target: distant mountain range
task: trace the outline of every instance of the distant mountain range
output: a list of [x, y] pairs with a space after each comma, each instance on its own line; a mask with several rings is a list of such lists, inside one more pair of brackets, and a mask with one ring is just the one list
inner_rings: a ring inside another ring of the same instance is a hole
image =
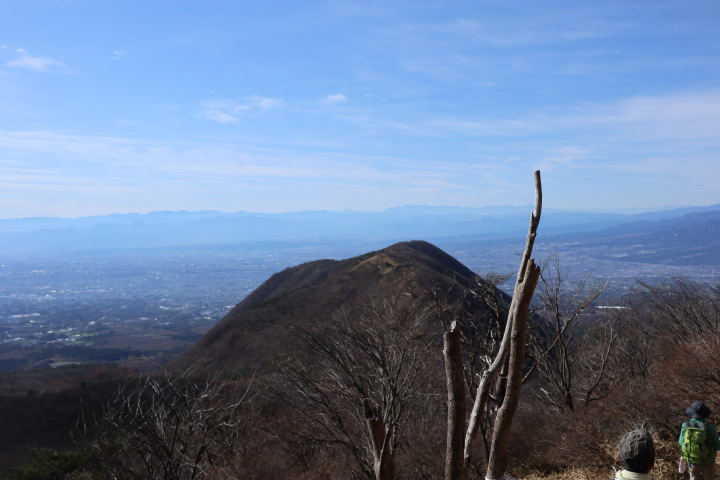
[[[477, 208], [406, 206], [378, 212], [362, 211], [318, 211], [265, 214], [244, 212], [228, 213], [213, 211], [154, 212], [147, 214], [120, 214], [73, 219], [53, 218], [0, 219], [0, 249], [7, 255], [42, 255], [142, 248], [232, 245], [238, 248], [269, 244], [303, 246], [345, 243], [373, 246], [416, 239], [431, 241], [454, 239], [473, 241], [488, 241], [507, 238], [524, 240], [532, 207], [491, 207]], [[589, 212], [545, 209], [539, 232], [542, 237], [568, 245], [572, 243], [622, 249], [622, 258], [643, 262], [720, 262], [717, 231], [720, 220], [720, 204], [706, 207], [691, 207], [634, 214]], [[646, 253], [626, 251], [630, 246], [640, 244], [651, 246]]]
[[609, 259], [620, 259], [624, 261], [665, 265], [720, 265], [720, 211], [713, 210], [690, 213], [676, 217], [653, 221], [642, 220], [595, 231], [558, 236], [559, 243], [563, 244], [571, 250], [575, 247], [602, 249], [604, 253], [598, 252], [599, 257]]

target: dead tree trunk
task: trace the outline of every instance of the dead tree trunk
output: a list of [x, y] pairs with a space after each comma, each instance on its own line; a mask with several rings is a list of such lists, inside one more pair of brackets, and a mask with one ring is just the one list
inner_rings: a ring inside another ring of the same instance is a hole
[[465, 476], [465, 469], [463, 465], [463, 436], [465, 421], [465, 397], [463, 373], [463, 366], [461, 352], [461, 336], [459, 328], [454, 321], [451, 330], [444, 333], [444, 351], [448, 396], [448, 417], [445, 480], [463, 480]]
[[531, 217], [525, 248], [508, 317], [512, 317], [512, 328], [510, 354], [508, 369], [508, 379], [504, 401], [495, 420], [486, 476], [488, 480], [499, 479], [505, 472], [509, 432], [519, 399], [525, 360], [525, 347], [530, 304], [540, 275], [540, 269], [530, 257], [536, 236], [541, 214], [542, 196], [540, 172], [536, 170], [535, 175], [536, 199], [534, 212]]
[[379, 415], [378, 409], [372, 408], [369, 401], [365, 398], [364, 403], [365, 413], [367, 424], [372, 440], [373, 462], [373, 470], [376, 480], [394, 480], [395, 476], [395, 470], [394, 459], [391, 450], [391, 441], [393, 430], [393, 426], [386, 427], [385, 423]]
[[[473, 443], [477, 435], [482, 414], [486, 407], [490, 389], [510, 353], [509, 378], [505, 393], [505, 399], [496, 419], [486, 477], [491, 480], [504, 474], [507, 445], [507, 434], [514, 415], [519, 397], [524, 359], [525, 340], [530, 303], [539, 277], [539, 269], [532, 260], [531, 256], [539, 224], [542, 205], [542, 194], [540, 172], [535, 171], [535, 208], [532, 214], [523, 255], [519, 270], [502, 341], [495, 359], [482, 376], [476, 395], [470, 419], [465, 437], [460, 448], [464, 450], [462, 476], [467, 472], [471, 464]], [[448, 418], [448, 446], [446, 462], [446, 480], [463, 477], [449, 477], [447, 465], [451, 462], [450, 456], [456, 454], [457, 450], [450, 448], [451, 432], [464, 430], [464, 415], [451, 417], [449, 405]], [[448, 394], [458, 388], [454, 382], [462, 383], [462, 378], [458, 381], [451, 377], [446, 367], [448, 386]], [[446, 351], [446, 366], [448, 362], [448, 355]]]
[[526, 339], [530, 302], [539, 278], [540, 270], [531, 258], [526, 271], [526, 276], [520, 284], [520, 300], [517, 304], [513, 323], [508, 371], [508, 379], [504, 402], [498, 412], [494, 426], [486, 479], [499, 479], [505, 472], [506, 458], [510, 427], [519, 401], [522, 380], [524, 373]]

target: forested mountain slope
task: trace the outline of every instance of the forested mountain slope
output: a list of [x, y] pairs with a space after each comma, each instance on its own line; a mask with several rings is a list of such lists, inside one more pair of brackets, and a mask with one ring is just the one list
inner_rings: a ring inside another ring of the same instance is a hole
[[[173, 362], [174, 367], [200, 366], [204, 369], [253, 371], [283, 351], [283, 340], [292, 322], [329, 322], [336, 311], [343, 307], [352, 308], [376, 300], [381, 300], [396, 295], [422, 295], [432, 289], [442, 290], [446, 301], [464, 303], [466, 307], [475, 310], [483, 308], [470, 293], [482, 281], [470, 270], [451, 256], [427, 242], [413, 241], [396, 244], [381, 250], [344, 260], [318, 260], [286, 269], [272, 276], [234, 308], [195, 345]], [[434, 330], [441, 333], [443, 329], [438, 325]]]

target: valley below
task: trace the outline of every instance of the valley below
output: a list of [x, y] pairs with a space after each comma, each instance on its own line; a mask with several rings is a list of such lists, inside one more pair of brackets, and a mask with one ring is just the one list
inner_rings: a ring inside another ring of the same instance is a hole
[[[98, 252], [86, 255], [59, 255], [46, 258], [23, 258], [6, 260], [0, 267], [0, 371], [57, 368], [98, 363], [125, 366], [144, 371], [156, 369], [191, 345], [258, 286], [274, 273], [299, 264], [324, 258], [341, 259], [386, 246], [370, 242], [361, 243], [322, 245], [284, 245], [250, 249], [243, 245], [231, 247], [175, 248]], [[546, 261], [553, 255], [559, 256], [571, 282], [591, 276], [598, 283], [607, 282], [603, 299], [610, 304], [636, 286], [638, 280], [654, 283], [680, 277], [703, 283], [716, 281], [720, 276], [720, 265], [675, 265], [636, 262], [624, 260], [650, 251], [649, 246], [641, 244], [619, 247], [604, 245], [584, 245], [576, 242], [546, 241], [535, 246], [538, 262]], [[522, 244], [515, 240], [482, 241], [455, 238], [438, 240], [434, 243], [480, 275], [503, 274], [509, 277], [499, 288], [511, 293]]]

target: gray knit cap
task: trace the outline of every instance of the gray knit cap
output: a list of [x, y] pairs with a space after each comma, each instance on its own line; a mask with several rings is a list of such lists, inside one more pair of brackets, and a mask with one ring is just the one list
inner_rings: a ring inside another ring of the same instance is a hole
[[618, 447], [620, 459], [627, 471], [638, 473], [645, 473], [653, 466], [655, 458], [655, 448], [652, 438], [649, 433], [644, 430], [639, 429], [630, 432], [625, 435], [620, 442]]

